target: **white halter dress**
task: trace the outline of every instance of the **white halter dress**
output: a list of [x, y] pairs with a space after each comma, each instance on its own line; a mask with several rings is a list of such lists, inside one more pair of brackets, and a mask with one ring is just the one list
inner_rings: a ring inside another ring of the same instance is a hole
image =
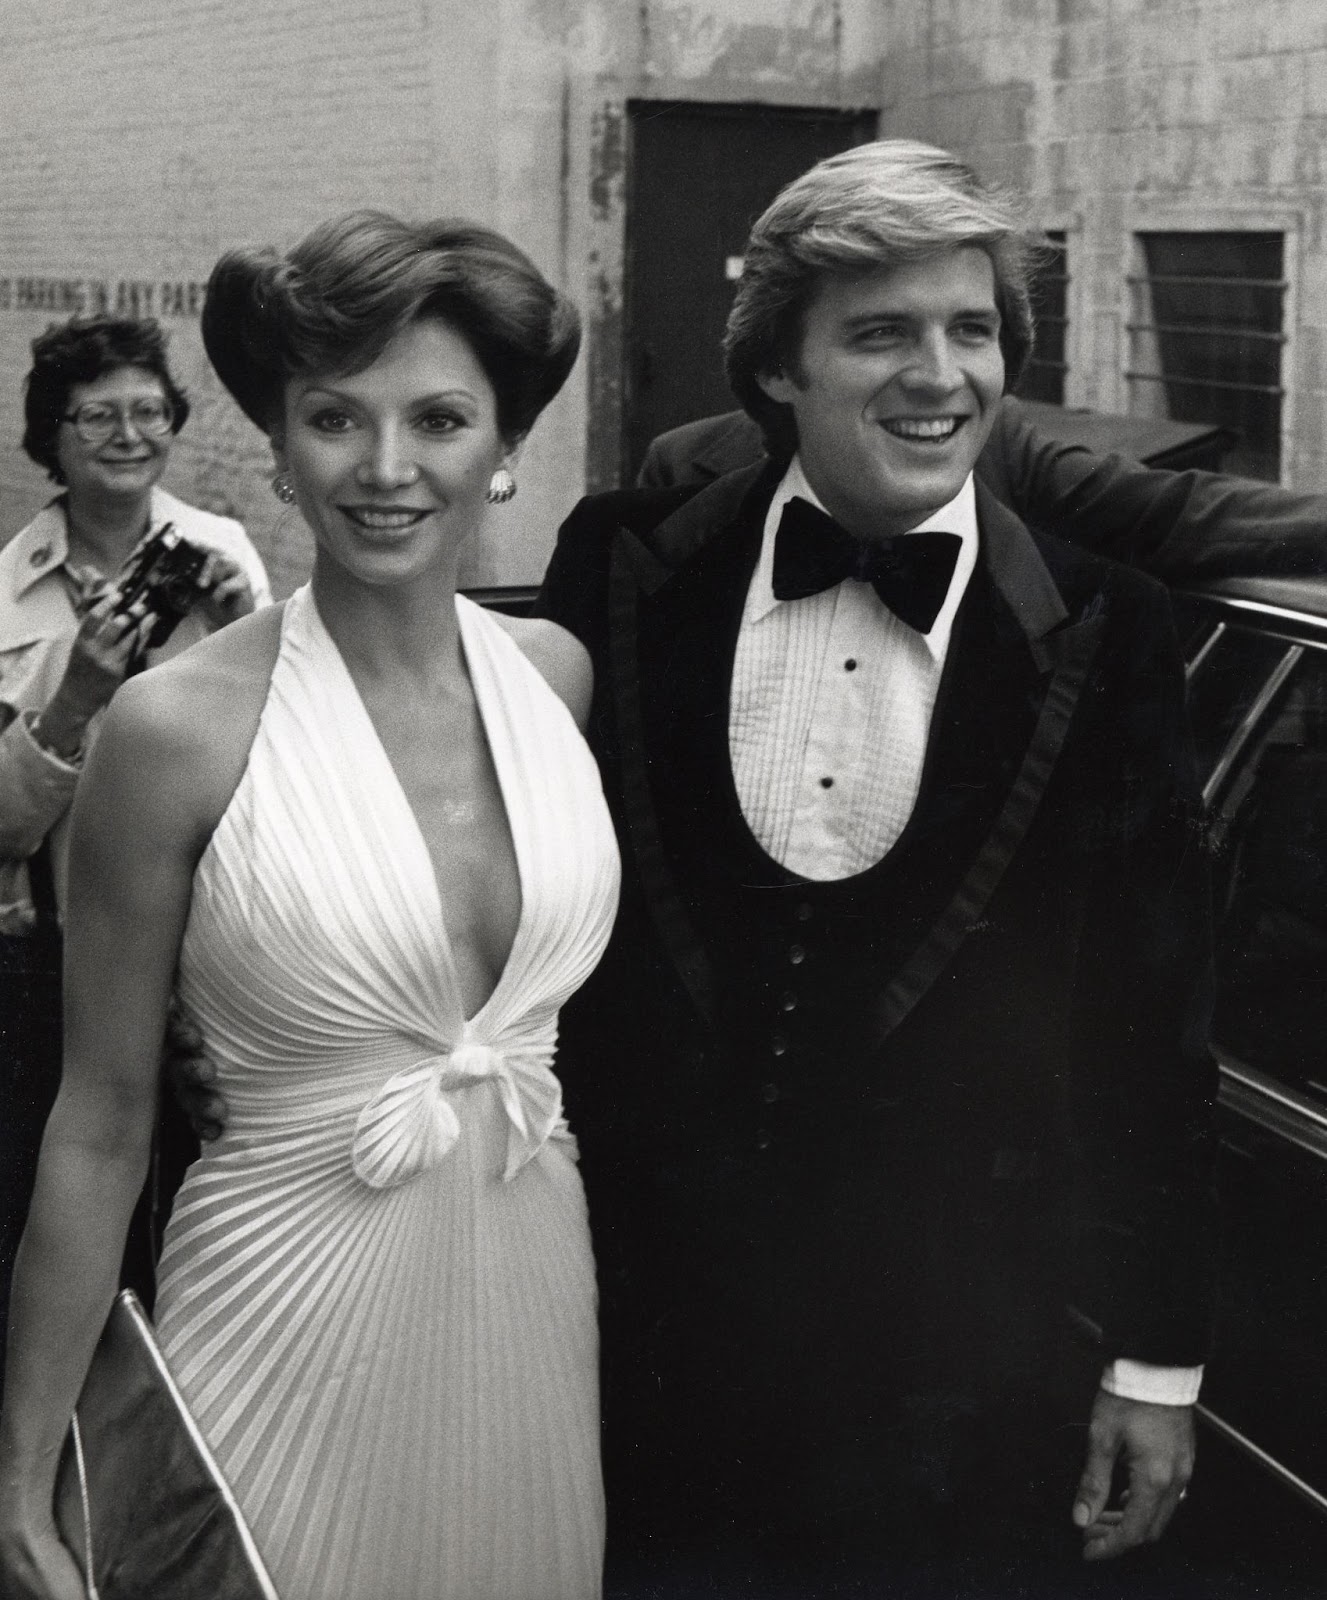
[[246, 771], [198, 867], [180, 964], [181, 997], [201, 1028], [230, 1112], [225, 1132], [190, 1169], [168, 1228], [156, 1314], [165, 1355], [241, 1504], [283, 1600], [577, 1600], [598, 1595], [605, 1521], [599, 1460], [595, 1284], [584, 1197], [553, 1066], [558, 1008], [594, 968], [610, 933], [620, 879], [616, 847], [595, 764], [564, 706], [492, 617], [458, 597], [462, 642], [513, 833], [523, 904], [511, 957], [489, 1001], [466, 1020], [428, 848], [346, 667], [306, 586], [287, 603], [278, 660]]

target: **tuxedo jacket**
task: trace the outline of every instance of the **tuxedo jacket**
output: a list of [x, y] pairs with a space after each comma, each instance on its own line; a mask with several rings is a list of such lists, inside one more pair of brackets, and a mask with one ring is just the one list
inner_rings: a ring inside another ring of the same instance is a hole
[[1212, 1291], [1211, 1111], [1217, 1079], [1205, 1044], [1210, 965], [1206, 866], [1179, 662], [1165, 592], [1151, 580], [1031, 530], [978, 483], [980, 557], [951, 639], [913, 819], [882, 863], [855, 878], [827, 885], [800, 880], [766, 857], [742, 819], [728, 753], [728, 696], [737, 630], [778, 468], [757, 465], [706, 485], [592, 496], [564, 524], [538, 607], [584, 641], [596, 667], [590, 731], [624, 854], [624, 891], [617, 929], [601, 968], [564, 1013], [560, 1066], [570, 1120], [579, 1138], [600, 1273], [607, 1400], [634, 1386], [671, 1418], [692, 1415], [700, 1436], [716, 1394], [778, 1395], [785, 1420], [820, 1418], [828, 1381], [868, 1409], [892, 1392], [967, 1394], [973, 1406], [1036, 1384], [1069, 1314], [1098, 1337], [1100, 1354], [1185, 1366], [1204, 1359]]

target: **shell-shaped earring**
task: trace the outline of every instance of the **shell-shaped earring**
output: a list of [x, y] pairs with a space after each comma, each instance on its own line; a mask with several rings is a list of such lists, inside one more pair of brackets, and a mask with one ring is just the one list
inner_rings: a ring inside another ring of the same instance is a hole
[[511, 472], [506, 467], [500, 467], [493, 472], [485, 497], [486, 502], [490, 504], [505, 504], [513, 498], [517, 491], [517, 484]]
[[288, 475], [281, 473], [273, 477], [271, 484], [272, 489], [279, 501], [286, 505], [293, 505], [296, 500], [296, 493], [292, 482]]

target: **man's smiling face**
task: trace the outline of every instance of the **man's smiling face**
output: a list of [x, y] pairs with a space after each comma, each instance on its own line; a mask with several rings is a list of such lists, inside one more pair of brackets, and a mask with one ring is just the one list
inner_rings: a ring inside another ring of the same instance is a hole
[[964, 246], [919, 261], [851, 277], [825, 276], [806, 309], [796, 372], [763, 376], [760, 384], [773, 399], [791, 405], [797, 425], [800, 459], [809, 483], [833, 515], [852, 532], [863, 538], [905, 531], [955, 497], [986, 442], [1005, 383], [993, 262], [983, 249]]

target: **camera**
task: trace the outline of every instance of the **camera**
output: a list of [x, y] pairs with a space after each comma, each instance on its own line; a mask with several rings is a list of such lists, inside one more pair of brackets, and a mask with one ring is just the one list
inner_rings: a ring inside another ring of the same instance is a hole
[[155, 615], [156, 619], [145, 646], [154, 649], [164, 644], [204, 591], [198, 578], [208, 558], [208, 552], [187, 540], [168, 522], [143, 545], [133, 557], [119, 583], [115, 612], [124, 616], [137, 602]]

